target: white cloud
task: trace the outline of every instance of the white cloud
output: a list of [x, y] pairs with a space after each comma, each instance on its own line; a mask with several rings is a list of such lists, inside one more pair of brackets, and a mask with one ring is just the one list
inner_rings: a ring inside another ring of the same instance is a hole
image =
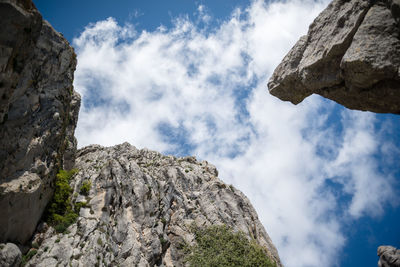
[[[78, 56], [78, 66], [75, 75], [75, 88], [84, 96], [76, 135], [81, 146], [93, 143], [112, 145], [127, 141], [136, 146], [167, 152], [190, 153], [216, 164], [224, 181], [235, 185], [249, 197], [277, 247], [285, 266], [335, 266], [340, 252], [345, 243], [342, 227], [346, 220], [355, 220], [362, 216], [380, 216], [386, 203], [395, 203], [396, 195], [391, 186], [393, 182], [390, 172], [380, 170], [376, 154], [389, 159], [399, 154], [399, 149], [393, 149], [389, 141], [381, 139], [385, 133], [374, 127], [375, 115], [345, 110], [338, 114], [336, 105], [313, 95], [298, 106], [283, 102], [269, 95], [266, 88], [267, 80], [275, 67], [319, 12], [328, 3], [303, 0], [267, 3], [260, 0], [254, 2], [245, 10], [235, 9], [230, 19], [211, 29], [203, 26], [212, 20], [205, 6], [198, 6], [199, 21], [193, 22], [183, 16], [176, 19], [172, 28], [159, 27], [156, 31], [137, 33], [132, 25], [119, 25], [112, 18], [89, 25], [74, 43]], [[340, 198], [343, 194], [350, 198], [347, 203]], [[331, 115], [341, 118], [332, 122]]]

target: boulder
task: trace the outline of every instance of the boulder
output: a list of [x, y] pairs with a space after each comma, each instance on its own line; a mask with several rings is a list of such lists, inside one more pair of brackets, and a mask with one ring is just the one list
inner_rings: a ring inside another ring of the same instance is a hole
[[11, 243], [7, 243], [5, 244], [0, 244], [0, 266], [5, 267], [19, 267], [21, 262], [22, 256], [22, 254], [20, 250], [15, 244]]

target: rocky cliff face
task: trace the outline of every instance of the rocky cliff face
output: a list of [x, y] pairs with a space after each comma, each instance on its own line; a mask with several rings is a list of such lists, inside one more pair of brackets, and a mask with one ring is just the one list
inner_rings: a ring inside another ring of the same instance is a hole
[[53, 193], [53, 180], [59, 168], [72, 168], [76, 143], [73, 135], [77, 119], [81, 97], [73, 90], [72, 84], [76, 61], [74, 52], [66, 40], [49, 25], [41, 16], [31, 1], [13, 0], [0, 0], [0, 208], [1, 212], [0, 221], [0, 242], [9, 241], [17, 243], [23, 243], [30, 239], [43, 212]]
[[[66, 234], [57, 234], [53, 228], [41, 225], [33, 240], [33, 244], [38, 244], [39, 248], [26, 266], [184, 266], [182, 245], [192, 243], [194, 238], [190, 225], [204, 226], [215, 224], [225, 224], [243, 232], [267, 249], [270, 257], [281, 267], [278, 253], [260, 222], [254, 209], [247, 198], [239, 190], [225, 184], [217, 178], [218, 172], [214, 166], [205, 161], [199, 162], [193, 157], [178, 158], [167, 156], [148, 150], [139, 150], [127, 143], [113, 147], [89, 146], [78, 151], [75, 167], [79, 170], [72, 179], [73, 192], [72, 203], [87, 203], [81, 209], [77, 222], [70, 226]], [[90, 184], [90, 190], [82, 190], [83, 184]]]
[[[205, 161], [199, 162], [193, 157], [177, 158], [146, 150], [139, 150], [127, 143], [109, 148], [93, 145], [77, 151], [74, 133], [81, 99], [72, 86], [76, 57], [68, 42], [44, 20], [30, 0], [0, 0], [0, 226], [0, 266], [20, 266], [22, 262], [29, 266], [185, 266], [183, 244], [194, 244], [193, 224], [199, 227], [223, 224], [243, 233], [265, 249], [265, 253], [277, 266], [281, 266], [277, 251], [258, 219], [255, 211], [246, 197], [232, 186], [228, 186], [217, 178], [218, 172], [214, 166]], [[58, 193], [62, 173], [74, 174], [72, 179], [63, 184], [60, 195], [67, 197], [55, 209], [62, 207], [70, 209], [68, 215], [51, 212]], [[54, 228], [43, 221], [37, 226], [46, 206], [50, 207], [46, 213]], [[55, 221], [68, 219], [68, 228], [64, 225], [62, 231], [55, 225]], [[57, 172], [62, 169], [68, 170], [74, 168], [72, 172]]]
[[273, 74], [268, 85], [271, 94], [283, 100], [298, 104], [306, 97], [315, 93], [335, 101], [351, 109], [365, 110], [382, 113], [393, 113], [400, 114], [400, 0], [334, 0], [315, 20], [310, 26], [307, 36], [303, 36], [286, 56]]

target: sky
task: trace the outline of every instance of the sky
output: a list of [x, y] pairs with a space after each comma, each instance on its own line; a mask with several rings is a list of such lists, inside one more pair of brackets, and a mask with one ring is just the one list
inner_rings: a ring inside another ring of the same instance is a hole
[[45, 18], [68, 39], [77, 54], [78, 63], [73, 87], [83, 96], [76, 134], [79, 148], [94, 143], [109, 146], [127, 141], [138, 148], [147, 148], [176, 156], [195, 155], [198, 159], [207, 160], [218, 167], [220, 179], [244, 192], [256, 209], [260, 219], [277, 248], [284, 265], [288, 267], [346, 266], [377, 266], [376, 250], [379, 245], [400, 246], [399, 170], [400, 138], [399, 116], [349, 110], [327, 99], [314, 95], [297, 105], [281, 101], [268, 93], [267, 82], [275, 68], [301, 35], [306, 34], [309, 24], [329, 4], [328, 0], [279, 0], [270, 2], [259, 0], [203, 0], [199, 1], [179, 0], [60, 1], [36, 0], [34, 2]]

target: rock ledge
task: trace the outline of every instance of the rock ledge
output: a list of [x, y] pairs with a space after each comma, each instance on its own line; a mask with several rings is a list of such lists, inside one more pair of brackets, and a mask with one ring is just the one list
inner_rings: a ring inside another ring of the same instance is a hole
[[380, 113], [391, 113], [400, 114], [400, 0], [380, 0], [376, 1], [358, 0], [334, 0], [314, 21], [309, 28], [308, 34], [299, 40], [275, 70], [268, 84], [269, 90], [271, 94], [283, 100], [298, 104], [306, 97], [315, 93], [335, 101], [349, 108]]

